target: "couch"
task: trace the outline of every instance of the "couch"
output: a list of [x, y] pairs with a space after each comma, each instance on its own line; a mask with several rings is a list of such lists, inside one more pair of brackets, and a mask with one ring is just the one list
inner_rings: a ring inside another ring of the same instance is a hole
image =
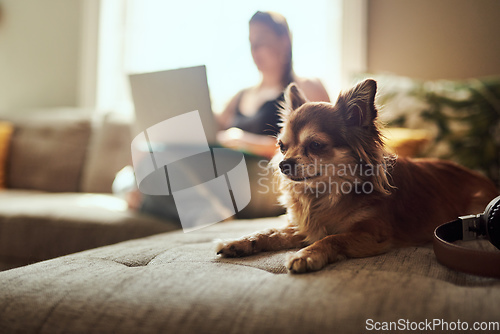
[[[339, 333], [390, 332], [383, 326], [398, 326], [399, 332], [432, 332], [459, 333], [476, 332], [493, 333], [492, 326], [499, 325], [500, 281], [459, 273], [442, 266], [436, 261], [431, 245], [400, 249], [375, 257], [349, 260], [333, 264], [318, 272], [298, 275], [288, 274], [283, 264], [288, 251], [266, 253], [244, 258], [219, 258], [215, 253], [214, 240], [235, 238], [256, 230], [279, 226], [285, 223], [284, 217], [224, 222], [189, 233], [171, 232], [120, 243], [65, 256], [0, 273], [0, 333], [306, 333]], [[490, 330], [473, 331], [473, 326], [489, 326]]]
[[[233, 239], [257, 230], [279, 226], [285, 223], [285, 216], [223, 222], [189, 233], [177, 230], [167, 222], [126, 211], [123, 200], [108, 194], [114, 173], [128, 163], [126, 125], [109, 116], [89, 123], [87, 149], [81, 158], [83, 168], [69, 193], [60, 189], [6, 189], [0, 195], [0, 255], [20, 258], [17, 264], [32, 264], [0, 272], [0, 333], [272, 333], [276, 332], [295, 333], [436, 332], [454, 333], [479, 332], [500, 332], [500, 280], [479, 277], [450, 270], [437, 262], [431, 245], [403, 248], [375, 257], [347, 260], [330, 265], [318, 272], [299, 275], [288, 274], [283, 264], [288, 253], [296, 250], [264, 253], [244, 258], [221, 258], [215, 254], [215, 243], [220, 239]], [[406, 139], [400, 147], [414, 155], [429, 139], [421, 132], [411, 132], [410, 150]], [[472, 245], [482, 249], [492, 249], [488, 242], [478, 241]], [[409, 135], [394, 130], [395, 142]]]
[[13, 114], [0, 114], [0, 121], [11, 128], [10, 135], [5, 137], [0, 156], [0, 184], [0, 269], [6, 269], [130, 239], [168, 231], [178, 228], [177, 224], [127, 210], [126, 201], [111, 194], [111, 186], [116, 173], [130, 162], [130, 121], [112, 113], [95, 113], [89, 110], [75, 109], [27, 110]]

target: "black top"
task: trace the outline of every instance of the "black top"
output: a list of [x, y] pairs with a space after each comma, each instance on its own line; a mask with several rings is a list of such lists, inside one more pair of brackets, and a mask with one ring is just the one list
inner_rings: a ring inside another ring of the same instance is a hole
[[281, 122], [280, 115], [280, 102], [284, 100], [284, 95], [282, 92], [276, 99], [265, 102], [253, 116], [247, 116], [242, 114], [239, 107], [243, 93], [242, 91], [238, 99], [236, 107], [234, 120], [232, 126], [239, 128], [242, 130], [261, 135], [269, 135], [274, 136], [278, 134], [280, 130], [279, 123]]

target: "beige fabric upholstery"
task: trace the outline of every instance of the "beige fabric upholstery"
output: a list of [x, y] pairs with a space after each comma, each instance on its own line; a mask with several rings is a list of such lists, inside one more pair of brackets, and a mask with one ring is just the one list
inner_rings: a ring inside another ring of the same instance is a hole
[[111, 195], [78, 193], [50, 193], [38, 191], [6, 190], [0, 192], [0, 260], [13, 265], [30, 263], [122, 241], [168, 231], [178, 228], [175, 224], [132, 212], [128, 210], [125, 202]]
[[88, 120], [37, 120], [25, 121], [21, 124], [17, 123], [12, 137], [7, 171], [7, 184], [8, 188], [41, 190], [55, 192], [79, 191], [82, 169], [90, 136], [90, 124]]
[[11, 154], [8, 158], [8, 188], [33, 189], [51, 191], [76, 191], [98, 193], [110, 193], [112, 183], [116, 173], [125, 166], [131, 163], [130, 148], [131, 139], [130, 126], [130, 119], [113, 112], [100, 112], [77, 108], [28, 110], [20, 112], [0, 115], [0, 120], [7, 120], [13, 122], [16, 128], [12, 143]]
[[94, 121], [92, 135], [83, 169], [81, 188], [82, 192], [103, 193], [110, 193], [112, 184], [116, 173], [124, 167], [131, 164], [131, 156], [130, 145], [132, 140], [130, 129], [130, 122], [126, 119], [114, 113], [108, 113]]
[[219, 238], [235, 238], [253, 231], [283, 224], [283, 218], [221, 223], [191, 233], [172, 232], [87, 251], [0, 273], [0, 332], [47, 333], [294, 333], [364, 333], [367, 319], [378, 321], [397, 321], [401, 319], [416, 322], [437, 319], [456, 322], [497, 321], [500, 307], [500, 281], [467, 275], [448, 270], [437, 263], [430, 246], [401, 249], [376, 257], [350, 260], [331, 265], [319, 272], [301, 275], [286, 274], [282, 264], [288, 251], [264, 254], [240, 259], [220, 259], [215, 254], [213, 240]]

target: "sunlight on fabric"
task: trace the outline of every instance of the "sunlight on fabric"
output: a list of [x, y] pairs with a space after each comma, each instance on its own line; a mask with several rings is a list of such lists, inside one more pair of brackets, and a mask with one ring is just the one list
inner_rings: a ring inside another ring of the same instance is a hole
[[320, 78], [328, 89], [331, 96], [335, 96], [340, 86], [341, 4], [340, 0], [313, 0], [309, 1], [269, 0], [236, 1], [222, 0], [204, 1], [200, 0], [176, 1], [152, 0], [128, 0], [125, 43], [125, 72], [130, 73], [146, 72], [206, 64], [207, 73], [214, 112], [220, 112], [230, 98], [240, 90], [259, 83], [259, 74], [252, 61], [248, 39], [248, 21], [257, 10], [265, 11], [270, 10], [281, 13], [287, 18], [293, 37], [293, 57], [295, 73], [300, 76]]
[[128, 208], [127, 203], [122, 199], [106, 195], [92, 194], [86, 194], [78, 199], [77, 205], [81, 207], [90, 208], [97, 208], [95, 207], [103, 208], [114, 211], [126, 211]]

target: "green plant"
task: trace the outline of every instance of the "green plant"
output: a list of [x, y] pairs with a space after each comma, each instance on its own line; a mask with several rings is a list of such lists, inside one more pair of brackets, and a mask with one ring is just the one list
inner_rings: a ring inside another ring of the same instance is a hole
[[[483, 172], [500, 187], [500, 77], [495, 77], [457, 81], [422, 81], [405, 78], [382, 76], [379, 81], [381, 92], [377, 102], [386, 106], [388, 113], [385, 120], [389, 126], [400, 126], [414, 128], [425, 128], [432, 129], [434, 139], [427, 149], [424, 155], [453, 160], [465, 166]], [[408, 111], [400, 110], [403, 99], [407, 99], [406, 106], [410, 106]], [[383, 89], [386, 83], [388, 88]]]

